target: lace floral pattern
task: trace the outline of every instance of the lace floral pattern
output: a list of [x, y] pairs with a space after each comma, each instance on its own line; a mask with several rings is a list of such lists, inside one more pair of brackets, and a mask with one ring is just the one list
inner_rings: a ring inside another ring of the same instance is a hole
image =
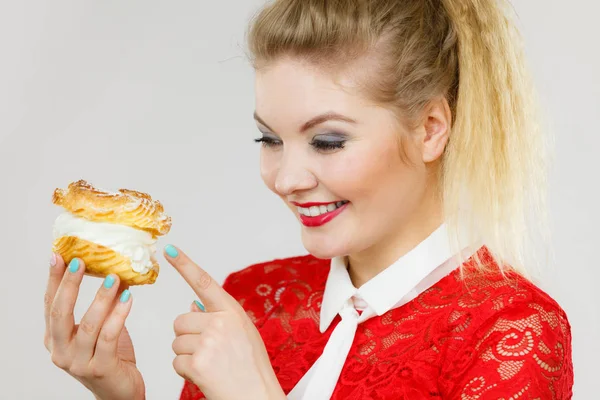
[[[381, 316], [372, 318], [359, 325], [354, 342], [332, 397], [336, 399], [567, 399], [572, 398], [573, 368], [571, 358], [571, 336], [569, 323], [564, 312], [552, 298], [528, 281], [514, 274], [503, 276], [497, 270], [486, 274], [474, 272], [461, 279], [457, 270], [447, 276], [412, 301]], [[329, 261], [305, 256], [254, 265], [228, 277], [224, 286], [243, 306], [261, 333], [279, 382], [286, 393], [290, 391], [318, 358], [340, 318], [336, 318], [327, 331], [322, 335], [318, 328], [321, 301], [329, 269]], [[187, 381], [181, 393], [180, 400], [198, 400], [203, 398], [201, 391]], [[485, 258], [487, 250], [483, 247], [480, 253]], [[469, 262], [464, 267], [469, 270]]]

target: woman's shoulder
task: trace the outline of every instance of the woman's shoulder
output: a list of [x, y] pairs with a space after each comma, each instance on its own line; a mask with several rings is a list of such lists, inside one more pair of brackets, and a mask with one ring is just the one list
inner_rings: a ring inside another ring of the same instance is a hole
[[492, 318], [496, 315], [524, 311], [544, 314], [547, 320], [551, 314], [555, 320], [568, 325], [568, 321], [566, 313], [559, 303], [553, 297], [534, 281], [512, 270], [503, 271], [497, 267], [485, 272], [469, 274], [461, 278], [458, 271], [456, 275], [456, 280], [460, 285], [463, 300], [478, 303], [483, 300], [490, 308], [484, 308], [484, 315]]
[[550, 335], [563, 338], [569, 338], [571, 334], [571, 327], [566, 313], [557, 300], [531, 279], [510, 269], [502, 270], [495, 264], [484, 270], [479, 270], [467, 262], [462, 269], [458, 269], [441, 281], [427, 292], [423, 294], [425, 301], [444, 303], [451, 299], [453, 304], [452, 308], [458, 312], [467, 312], [471, 321], [470, 325], [473, 330], [484, 331], [488, 329], [494, 330], [499, 327], [522, 327], [526, 326], [539, 335]]
[[461, 278], [459, 272], [446, 281], [446, 295], [454, 291], [453, 320], [461, 324], [461, 345], [456, 348], [458, 355], [469, 355], [464, 363], [449, 365], [446, 374], [448, 388], [455, 390], [468, 387], [472, 389], [473, 382], [483, 377], [487, 383], [493, 383], [498, 388], [485, 393], [491, 396], [498, 394], [493, 390], [506, 390], [506, 385], [512, 384], [516, 387], [520, 385], [543, 398], [547, 393], [566, 393], [570, 391], [573, 379], [571, 339], [571, 328], [566, 313], [557, 301], [533, 281], [515, 272], [495, 270], [484, 273], [474, 273]]
[[466, 261], [458, 268], [424, 292], [421, 296], [424, 301], [439, 301], [445, 305], [452, 299], [454, 309], [472, 310], [481, 319], [493, 318], [502, 314], [527, 310], [532, 312], [543, 313], [551, 313], [558, 319], [568, 325], [566, 313], [557, 301], [533, 280], [514, 270], [509, 265], [502, 269], [492, 257], [488, 248], [484, 246], [473, 256]]

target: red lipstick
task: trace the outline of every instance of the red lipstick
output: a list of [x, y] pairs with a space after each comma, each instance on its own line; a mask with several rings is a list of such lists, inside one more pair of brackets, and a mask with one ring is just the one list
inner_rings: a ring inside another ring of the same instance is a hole
[[[307, 227], [318, 227], [323, 225], [330, 221], [341, 213], [346, 208], [349, 203], [346, 203], [341, 206], [337, 208], [333, 211], [325, 213], [315, 217], [299, 214], [300, 221]], [[308, 208], [314, 206], [326, 206], [334, 202], [327, 203], [317, 202], [304, 203], [290, 202], [299, 207]]]

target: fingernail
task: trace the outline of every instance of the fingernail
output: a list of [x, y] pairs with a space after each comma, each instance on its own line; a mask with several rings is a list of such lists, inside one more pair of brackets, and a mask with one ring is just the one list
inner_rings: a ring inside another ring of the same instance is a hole
[[197, 300], [194, 300], [194, 302], [199, 309], [204, 312], [205, 311], [206, 311], [204, 306]]
[[49, 262], [51, 267], [52, 267], [56, 266], [57, 262], [57, 257], [55, 253], [53, 252], [52, 251], [50, 258], [50, 262]]
[[115, 281], [115, 277], [111, 275], [107, 275], [104, 281], [104, 287], [108, 289], [110, 289], [113, 285]]
[[130, 291], [127, 289], [123, 291], [120, 297], [120, 302], [124, 303], [128, 301], [130, 297]]
[[73, 258], [69, 264], [69, 271], [72, 273], [74, 273], [78, 271], [79, 267], [79, 261], [77, 258]]
[[170, 256], [171, 258], [175, 258], [178, 256], [178, 252], [176, 248], [175, 247], [171, 245], [167, 245], [166, 247], [165, 245], [165, 251], [169, 257]]

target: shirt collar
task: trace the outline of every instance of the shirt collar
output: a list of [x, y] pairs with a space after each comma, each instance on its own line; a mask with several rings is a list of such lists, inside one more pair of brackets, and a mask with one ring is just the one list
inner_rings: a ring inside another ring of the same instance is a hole
[[[384, 270], [359, 288], [354, 287], [349, 276], [345, 257], [334, 257], [331, 261], [331, 265], [324, 292], [320, 314], [320, 331], [324, 333], [346, 302], [354, 296], [362, 298], [379, 317], [388, 311], [405, 303], [435, 283], [445, 275], [458, 267], [459, 261], [452, 252], [447, 230], [447, 224], [443, 223], [423, 241]], [[470, 256], [477, 246], [470, 246], [470, 253], [465, 256]]]

